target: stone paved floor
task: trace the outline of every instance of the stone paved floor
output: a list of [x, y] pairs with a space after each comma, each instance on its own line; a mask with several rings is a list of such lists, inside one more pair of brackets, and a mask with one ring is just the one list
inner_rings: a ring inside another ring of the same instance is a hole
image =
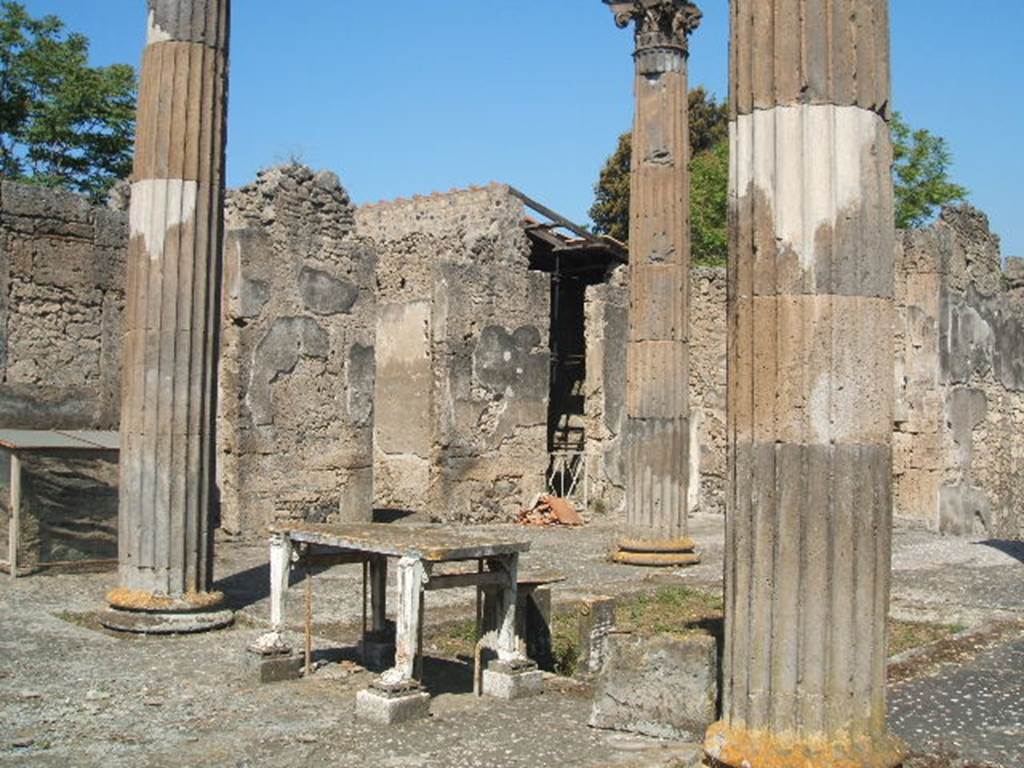
[[891, 727], [915, 751], [943, 751], [969, 757], [972, 761], [1008, 767], [1024, 766], [1024, 640], [1019, 639], [988, 650], [963, 665], [946, 667], [934, 675], [897, 684], [890, 691]]
[[[353, 721], [354, 694], [371, 680], [369, 673], [343, 659], [360, 611], [358, 567], [337, 568], [314, 576], [318, 624], [332, 625], [331, 639], [316, 642], [332, 662], [311, 679], [269, 686], [257, 686], [243, 651], [267, 617], [265, 547], [223, 543], [218, 550], [217, 574], [243, 620], [232, 630], [195, 637], [163, 639], [113, 637], [76, 618], [97, 608], [114, 575], [43, 575], [16, 581], [0, 577], [0, 766], [308, 766], [554, 766], [660, 765], [664, 759], [657, 744], [593, 731], [584, 725], [590, 708], [584, 692], [569, 684], [554, 683], [541, 699], [501, 704], [473, 698], [466, 666], [439, 659], [428, 661], [428, 684], [436, 695], [430, 720], [383, 731]], [[1024, 549], [1018, 545], [939, 538], [924, 532], [900, 529], [894, 543], [894, 610], [898, 615], [974, 625], [990, 619], [1024, 615]], [[942, 668], [936, 677], [902, 682], [893, 692], [894, 721], [913, 743], [927, 746], [933, 732], [954, 735], [966, 749], [987, 744], [986, 761], [1007, 768], [1021, 766], [1019, 725], [1024, 667], [1020, 643], [982, 655], [962, 670]], [[665, 574], [609, 564], [604, 558], [613, 530], [601, 523], [582, 530], [535, 530], [499, 527], [506, 534], [528, 536], [534, 545], [524, 563], [525, 570], [561, 570], [570, 578], [557, 592], [562, 603], [586, 594], [623, 594], [666, 581], [720, 589], [722, 525], [718, 518], [697, 518], [692, 531], [705, 550], [704, 563], [693, 569]], [[427, 621], [472, 613], [472, 594], [457, 591], [429, 594]], [[289, 617], [297, 627], [302, 617], [301, 589], [293, 586]], [[961, 688], [973, 698], [954, 698]]]

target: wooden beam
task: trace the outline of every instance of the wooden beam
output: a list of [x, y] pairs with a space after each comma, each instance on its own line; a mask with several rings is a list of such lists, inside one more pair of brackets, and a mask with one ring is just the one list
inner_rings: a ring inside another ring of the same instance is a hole
[[432, 576], [425, 586], [426, 591], [471, 587], [504, 586], [507, 581], [506, 574], [499, 572], [485, 572], [483, 573], [470, 573], [446, 575]]

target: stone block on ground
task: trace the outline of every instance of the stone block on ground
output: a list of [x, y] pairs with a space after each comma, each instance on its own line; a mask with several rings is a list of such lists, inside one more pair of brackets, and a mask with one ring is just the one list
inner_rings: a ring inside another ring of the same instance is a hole
[[303, 654], [293, 653], [266, 656], [247, 652], [247, 667], [251, 670], [251, 674], [260, 684], [266, 684], [301, 679], [304, 663]]
[[358, 691], [356, 699], [356, 714], [357, 718], [384, 725], [392, 725], [426, 717], [429, 713], [430, 703], [430, 695], [421, 689], [395, 694], [373, 688]]
[[613, 631], [615, 624], [615, 600], [610, 597], [598, 596], [581, 600], [578, 617], [578, 636], [580, 653], [577, 667], [579, 676], [590, 677], [600, 672], [605, 660], [608, 634]]
[[603, 668], [595, 682], [595, 693], [590, 725], [598, 728], [623, 731], [661, 738], [701, 741], [706, 728], [715, 720], [717, 695], [717, 663], [716, 644], [713, 636], [702, 634], [689, 636], [661, 634], [649, 637], [617, 632], [607, 636], [607, 655]]
[[532, 666], [521, 668], [498, 661], [494, 661], [483, 671], [482, 680], [482, 693], [486, 696], [506, 700], [512, 700], [542, 694], [544, 686], [544, 672]]

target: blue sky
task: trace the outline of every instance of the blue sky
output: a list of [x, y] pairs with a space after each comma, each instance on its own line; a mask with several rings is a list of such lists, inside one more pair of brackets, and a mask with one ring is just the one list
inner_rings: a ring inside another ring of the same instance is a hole
[[[631, 34], [617, 29], [599, 0], [234, 0], [228, 180], [234, 187], [249, 182], [259, 168], [296, 158], [312, 166], [337, 171], [358, 203], [497, 180], [511, 183], [571, 218], [585, 222], [595, 179], [618, 134], [630, 127], [632, 108]], [[1024, 5], [1018, 0], [892, 0], [894, 103], [914, 127], [925, 127], [947, 138], [954, 155], [954, 178], [969, 188], [971, 201], [988, 213], [1008, 255], [1024, 255]], [[94, 63], [139, 62], [145, 32], [145, 0], [23, 0], [32, 14], [55, 13], [92, 39]], [[705, 20], [691, 44], [691, 82], [724, 97], [727, 83], [728, 6], [726, 0], [704, 0]]]

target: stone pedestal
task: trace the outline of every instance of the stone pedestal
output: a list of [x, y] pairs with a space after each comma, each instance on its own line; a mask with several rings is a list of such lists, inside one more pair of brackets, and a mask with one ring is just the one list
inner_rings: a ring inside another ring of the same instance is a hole
[[357, 693], [355, 713], [358, 718], [379, 724], [390, 725], [423, 718], [429, 715], [430, 695], [417, 686], [408, 686], [399, 690], [373, 686]]
[[483, 670], [481, 691], [483, 695], [505, 700], [511, 700], [542, 694], [544, 685], [544, 673], [531, 663], [509, 663], [500, 661], [493, 661]]
[[580, 652], [577, 668], [579, 677], [588, 678], [600, 672], [607, 658], [608, 637], [615, 627], [616, 603], [614, 598], [601, 596], [582, 599], [580, 604], [577, 627], [577, 633]]
[[798, 15], [787, 0], [733, 0], [732, 45], [728, 434], [730, 483], [727, 496], [726, 607], [722, 719], [706, 734], [706, 753], [720, 766], [755, 768], [774, 766], [891, 768], [901, 762], [900, 748], [885, 728], [886, 624], [889, 601], [892, 494], [894, 213], [891, 173], [888, 0], [836, 0], [830, 4], [810, 4]]
[[656, 738], [700, 741], [716, 714], [718, 671], [715, 639], [708, 635], [679, 636], [664, 634], [648, 637], [617, 632], [609, 635], [607, 660], [595, 682], [594, 702], [589, 723], [592, 727], [636, 733]]
[[[116, 610], [138, 614], [133, 621], [109, 620], [108, 626], [140, 632], [162, 631], [172, 621], [179, 632], [223, 624], [207, 614], [221, 609], [222, 596], [210, 591], [212, 576], [211, 512], [214, 489], [214, 433], [220, 304], [229, 0], [149, 0], [149, 34], [142, 65], [130, 213], [130, 234], [123, 357], [119, 522], [119, 586], [107, 599]], [[192, 621], [182, 618], [191, 608], [205, 615]], [[170, 606], [167, 617], [154, 618], [164, 601]]]
[[619, 562], [652, 566], [687, 565], [697, 561], [692, 541], [686, 538], [689, 459], [688, 346], [690, 242], [689, 191], [689, 142], [687, 76], [688, 36], [697, 26], [702, 15], [695, 5], [684, 0], [608, 0], [619, 26], [636, 25], [636, 113], [633, 134], [629, 250], [630, 326], [627, 354], [626, 426], [624, 446], [627, 524], [613, 559]]

